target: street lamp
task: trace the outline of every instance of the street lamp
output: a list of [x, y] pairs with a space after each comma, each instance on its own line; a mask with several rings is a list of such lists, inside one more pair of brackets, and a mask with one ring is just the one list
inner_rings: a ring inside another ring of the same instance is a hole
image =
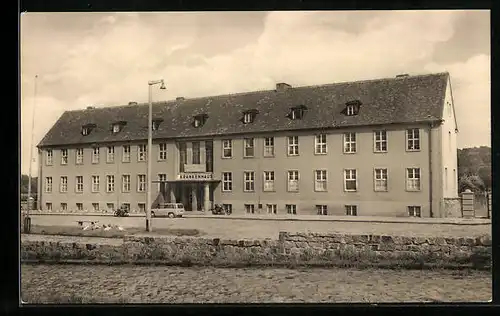
[[151, 165], [152, 157], [152, 86], [155, 85], [160, 84], [160, 89], [166, 89], [163, 78], [162, 80], [153, 80], [148, 82], [149, 90], [149, 103], [148, 126], [148, 134], [147, 157], [147, 191], [146, 214], [146, 231], [150, 232], [152, 231], [151, 220], [151, 203], [152, 205], [151, 196], [151, 175], [152, 169]]
[[[31, 131], [32, 135], [30, 145], [29, 167], [28, 182], [28, 190], [27, 207], [27, 211], [26, 216], [24, 220], [24, 233], [30, 233], [31, 228], [31, 224], [30, 211], [34, 200], [31, 195], [32, 178], [33, 150], [34, 136], [35, 112], [37, 92], [37, 81], [38, 75], [35, 75], [34, 86], [34, 98], [33, 105]], [[40, 190], [40, 188], [37, 189]]]

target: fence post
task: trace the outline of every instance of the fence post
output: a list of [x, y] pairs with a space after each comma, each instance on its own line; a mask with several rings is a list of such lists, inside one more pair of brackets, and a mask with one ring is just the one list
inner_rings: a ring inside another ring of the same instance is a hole
[[492, 205], [492, 196], [491, 191], [487, 191], [487, 218], [490, 219], [491, 219]]
[[461, 205], [462, 217], [465, 218], [474, 218], [475, 216], [474, 201], [474, 194], [471, 190], [467, 189], [465, 191], [461, 193]]

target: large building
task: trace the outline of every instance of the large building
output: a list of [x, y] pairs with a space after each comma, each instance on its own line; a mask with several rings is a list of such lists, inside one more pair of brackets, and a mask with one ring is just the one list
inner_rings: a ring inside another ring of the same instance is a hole
[[399, 75], [393, 78], [300, 87], [279, 83], [274, 90], [196, 98], [178, 98], [172, 101], [153, 103], [153, 140], [152, 157], [147, 157], [148, 105], [131, 102], [127, 105], [71, 111], [65, 111], [39, 144], [39, 204], [43, 210], [60, 211], [80, 211], [111, 210], [123, 204], [138, 212], [145, 211], [147, 159], [152, 159], [153, 184], [152, 198], [161, 196], [165, 201], [183, 202], [187, 210], [207, 210], [215, 203], [226, 204], [235, 213], [295, 214], [446, 217], [444, 200], [457, 198], [457, 128], [449, 73], [438, 73], [417, 76]]

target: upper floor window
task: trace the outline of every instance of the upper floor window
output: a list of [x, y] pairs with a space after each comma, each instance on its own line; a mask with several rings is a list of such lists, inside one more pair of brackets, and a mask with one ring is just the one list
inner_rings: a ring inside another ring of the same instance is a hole
[[99, 163], [100, 154], [100, 150], [99, 147], [94, 147], [92, 153], [92, 163], [95, 163], [93, 164]]
[[113, 133], [117, 133], [120, 132], [121, 126], [118, 124], [113, 124], [112, 129]]
[[264, 186], [263, 190], [266, 192], [274, 191], [275, 189], [274, 183], [275, 179], [275, 176], [274, 171], [264, 171]]
[[115, 150], [114, 146], [108, 146], [107, 149], [107, 157], [106, 162], [108, 163], [112, 163], [114, 162], [115, 154]]
[[68, 161], [68, 149], [61, 149], [61, 164], [63, 165], [67, 165]]
[[292, 107], [289, 112], [288, 117], [293, 120], [298, 120], [303, 118], [307, 109], [307, 107], [303, 105], [300, 106]]
[[76, 151], [76, 164], [83, 164], [83, 156], [84, 156], [83, 152], [84, 152], [83, 148], [77, 148]]
[[87, 125], [83, 125], [81, 130], [81, 134], [84, 136], [89, 135], [93, 129], [96, 125], [94, 124], [85, 124]]
[[222, 143], [222, 158], [231, 158], [232, 156], [232, 140], [223, 140]]
[[407, 129], [406, 133], [407, 145], [407, 151], [419, 151], [420, 149], [420, 132], [418, 128], [414, 128], [412, 129]]
[[145, 192], [146, 190], [146, 175], [144, 174], [140, 174], [138, 175], [137, 190], [139, 192]]
[[159, 149], [159, 151], [158, 160], [162, 161], [167, 159], [167, 144], [165, 143], [160, 143], [158, 147]]
[[245, 138], [244, 141], [244, 157], [254, 157], [254, 139], [252, 138]]
[[345, 133], [343, 134], [344, 142], [344, 153], [356, 153], [356, 134], [352, 132], [348, 132], [350, 133]]
[[122, 148], [122, 162], [130, 162], [131, 154], [131, 147], [128, 145], [124, 145]]
[[357, 191], [357, 170], [355, 169], [345, 169], [344, 172], [344, 190], [348, 192], [353, 191]]
[[49, 150], [46, 151], [46, 165], [48, 165], [48, 166], [53, 164], [53, 151], [49, 149]]
[[201, 162], [200, 143], [201, 142], [192, 142], [192, 164], [200, 164]]
[[75, 185], [76, 183], [75, 191], [78, 193], [82, 193], [83, 191], [83, 176], [76, 176], [76, 180]]
[[146, 148], [147, 150], [147, 145], [138, 145], [138, 161], [146, 161], [147, 157]]
[[288, 139], [288, 151], [287, 149], [288, 156], [294, 156], [299, 155], [299, 140], [298, 136], [290, 136], [286, 139]]
[[374, 170], [374, 190], [377, 191], [388, 191], [388, 173], [386, 168], [377, 168], [375, 169]]
[[52, 192], [52, 177], [46, 177], [45, 180], [45, 192], [50, 193]]
[[68, 180], [67, 176], [61, 176], [60, 179], [60, 192], [63, 193], [67, 192], [68, 184]]
[[327, 191], [327, 171], [325, 170], [316, 170], [315, 173], [315, 191], [322, 192]]
[[131, 182], [130, 175], [122, 175], [122, 192], [130, 192], [130, 186]]
[[353, 116], [358, 114], [359, 112], [360, 107], [362, 103], [358, 100], [353, 100], [355, 101], [350, 101], [346, 103], [346, 107], [344, 108], [343, 113], [348, 116]]
[[299, 171], [295, 170], [289, 170], [287, 174], [287, 190], [290, 192], [298, 192], [299, 190]]
[[346, 112], [348, 116], [354, 115], [355, 111], [354, 105], [348, 105], [346, 109]]
[[374, 151], [377, 152], [387, 152], [387, 133], [385, 130], [381, 130], [379, 131], [375, 131], [374, 134]]
[[244, 191], [247, 192], [253, 192], [255, 189], [255, 174], [252, 170], [251, 172], [244, 172]]
[[113, 122], [111, 130], [113, 134], [119, 133], [123, 128], [126, 124], [126, 122], [124, 121], [119, 121], [114, 123]]
[[327, 138], [326, 134], [320, 134], [315, 136], [315, 154], [326, 154], [327, 152]]
[[264, 157], [274, 157], [274, 137], [266, 137], [264, 140]]
[[92, 177], [92, 192], [99, 192], [100, 180], [99, 176], [95, 175], [93, 176]]
[[408, 191], [419, 191], [421, 183], [420, 178], [420, 168], [407, 168], [407, 181], [406, 185]]
[[115, 179], [114, 175], [107, 175], [106, 178], [106, 192], [110, 193], [115, 191]]
[[163, 121], [163, 119], [157, 118], [158, 119], [153, 119], [152, 122], [152, 130], [154, 131], [158, 130], [160, 125]]
[[199, 127], [203, 126], [208, 118], [208, 115], [206, 114], [198, 114], [200, 115], [195, 115], [193, 118], [193, 126], [195, 127]]
[[167, 174], [163, 173], [159, 174], [158, 173], [158, 178], [159, 182], [158, 191], [160, 191], [161, 193], [162, 189], [161, 191], [162, 186], [166, 184], [167, 178]]
[[230, 172], [223, 172], [222, 183], [222, 191], [224, 192], [228, 192], [232, 191], [232, 173]]
[[242, 122], [245, 124], [247, 124], [252, 123], [255, 119], [255, 118], [258, 113], [258, 111], [256, 110], [246, 110], [248, 111], [244, 111], [243, 114]]

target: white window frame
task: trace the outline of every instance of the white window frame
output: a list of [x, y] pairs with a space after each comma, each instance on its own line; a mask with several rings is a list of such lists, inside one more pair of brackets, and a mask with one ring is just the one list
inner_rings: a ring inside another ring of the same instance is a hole
[[244, 204], [245, 213], [248, 214], [255, 214], [255, 205], [253, 204]]
[[[243, 185], [244, 192], [255, 192], [255, 172], [253, 171], [244, 171], [244, 178], [243, 176], [244, 183], [244, 187]], [[247, 183], [249, 187], [247, 190]]]
[[264, 140], [264, 151], [263, 156], [266, 157], [274, 157], [275, 153], [274, 152], [274, 137], [265, 137]]
[[247, 124], [252, 122], [253, 115], [251, 114], [253, 113], [247, 112], [245, 113], [244, 114], [243, 119], [243, 123]]
[[[375, 153], [386, 153], [388, 150], [388, 142], [387, 137], [388, 139], [387, 131], [385, 130], [377, 130], [373, 132], [374, 150]], [[384, 148], [385, 145], [385, 150]]]
[[357, 143], [356, 145], [357, 140], [356, 133], [354, 132], [345, 132], [347, 133], [343, 133], [343, 153], [346, 154], [353, 154], [357, 152]]
[[264, 183], [263, 190], [265, 192], [274, 192], [275, 190], [275, 172], [273, 171], [264, 171], [263, 174], [263, 185]]
[[68, 149], [61, 149], [61, 165], [67, 165], [68, 163]]
[[328, 206], [326, 205], [318, 205], [320, 204], [316, 205], [317, 215], [328, 215]]
[[163, 161], [167, 160], [167, 143], [159, 143], [158, 146], [158, 161]]
[[115, 207], [114, 203], [106, 203], [106, 208], [108, 212], [110, 211], [114, 212], [115, 208]]
[[345, 205], [344, 208], [345, 208], [346, 216], [357, 216], [358, 211], [357, 213], [358, 208], [357, 205]]
[[315, 154], [318, 155], [323, 155], [327, 154], [327, 135], [325, 134], [317, 134], [319, 135], [315, 135]]
[[146, 211], [146, 203], [138, 203], [138, 208], [140, 213], [145, 213]]
[[147, 157], [147, 145], [141, 144], [137, 146], [137, 160], [138, 162], [142, 162], [146, 161]]
[[406, 130], [406, 151], [412, 152], [416, 152], [421, 150], [420, 141], [421, 133], [419, 128], [412, 128]]
[[61, 211], [67, 211], [68, 206], [67, 203], [62, 202], [61, 204], [60, 202], [60, 207]]
[[49, 166], [53, 165], [53, 150], [49, 149], [46, 152], [46, 159], [45, 163], [48, 167]]
[[112, 129], [113, 133], [117, 133], [120, 132], [120, 124], [113, 124], [113, 125]]
[[92, 158], [91, 160], [93, 164], [98, 164], [100, 159], [100, 148], [98, 147], [94, 147], [92, 150]]
[[84, 160], [84, 149], [82, 148], [77, 148], [75, 151], [75, 164], [79, 165], [83, 164]]
[[91, 192], [95, 193], [99, 192], [100, 188], [100, 177], [97, 175], [93, 175], [91, 176], [92, 184], [92, 188]]
[[62, 193], [66, 193], [68, 190], [68, 177], [66, 176], [61, 176], [60, 179], [60, 192]]
[[[226, 140], [222, 140], [222, 158], [227, 159], [232, 158], [232, 140], [230, 139], [224, 139]], [[229, 155], [226, 155], [226, 150], [229, 151]]]
[[76, 205], [77, 210], [79, 211], [83, 211], [83, 203], [79, 202], [77, 202]]
[[[75, 192], [78, 193], [83, 193], [84, 187], [84, 181], [83, 176], [76, 176], [75, 179]], [[80, 180], [82, 181], [79, 181]]]
[[288, 215], [297, 215], [297, 208], [296, 204], [286, 204], [285, 207], [286, 211]]
[[416, 192], [421, 191], [421, 168], [412, 167], [410, 168], [406, 168], [406, 190], [409, 191]]
[[115, 159], [115, 147], [113, 146], [107, 146], [107, 150], [106, 161], [108, 163], [114, 163]]
[[355, 114], [355, 106], [353, 105], [348, 105], [346, 108], [346, 113], [349, 117], [350, 116]]
[[[290, 192], [299, 192], [299, 188], [300, 174], [298, 170], [288, 170], [287, 173], [287, 191]], [[295, 189], [294, 187], [295, 185]]]
[[127, 163], [131, 161], [131, 146], [129, 145], [125, 145], [123, 146], [122, 147], [122, 162]]
[[[347, 192], [357, 192], [358, 186], [358, 184], [357, 169], [350, 168], [352, 169], [344, 169], [344, 191]], [[348, 189], [347, 186], [347, 181], [354, 181], [355, 185], [355, 189]]]
[[232, 192], [232, 172], [223, 172], [222, 175], [222, 192]]
[[115, 191], [115, 179], [114, 175], [106, 175], [106, 191], [107, 193], [111, 193]]
[[46, 202], [45, 205], [47, 211], [52, 211], [52, 203], [50, 202]]
[[267, 214], [276, 215], [277, 213], [277, 204], [266, 204], [266, 206]]
[[51, 193], [52, 191], [53, 184], [53, 180], [52, 177], [46, 177], [45, 180], [45, 192], [47, 193]]
[[299, 154], [299, 137], [297, 136], [288, 136], [287, 139], [287, 156], [298, 156]]
[[327, 170], [323, 169], [319, 169], [314, 171], [315, 182], [314, 189], [315, 192], [327, 192], [328, 180]]
[[374, 168], [374, 191], [377, 192], [388, 192], [388, 169], [386, 168]]
[[421, 206], [408, 206], [407, 208], [408, 216], [411, 217], [416, 217], [421, 218], [422, 216], [422, 210]]
[[123, 174], [121, 178], [122, 178], [122, 191], [123, 193], [127, 193], [130, 192], [131, 186], [131, 178], [130, 174]]
[[138, 174], [137, 177], [137, 192], [146, 192], [147, 188], [147, 182], [146, 175], [144, 174]]
[[[245, 138], [243, 139], [244, 143], [244, 158], [251, 158], [255, 157], [255, 139], [253, 138]], [[247, 152], [250, 151], [251, 151], [251, 153]]]
[[100, 208], [100, 204], [97, 202], [98, 203], [94, 202], [93, 201], [92, 206], [94, 211], [99, 212]]
[[159, 182], [158, 185], [158, 189], [159, 193], [161, 190], [161, 186], [163, 182], [164, 184], [167, 180], [167, 174], [165, 173], [162, 173], [158, 174], [158, 178]]

